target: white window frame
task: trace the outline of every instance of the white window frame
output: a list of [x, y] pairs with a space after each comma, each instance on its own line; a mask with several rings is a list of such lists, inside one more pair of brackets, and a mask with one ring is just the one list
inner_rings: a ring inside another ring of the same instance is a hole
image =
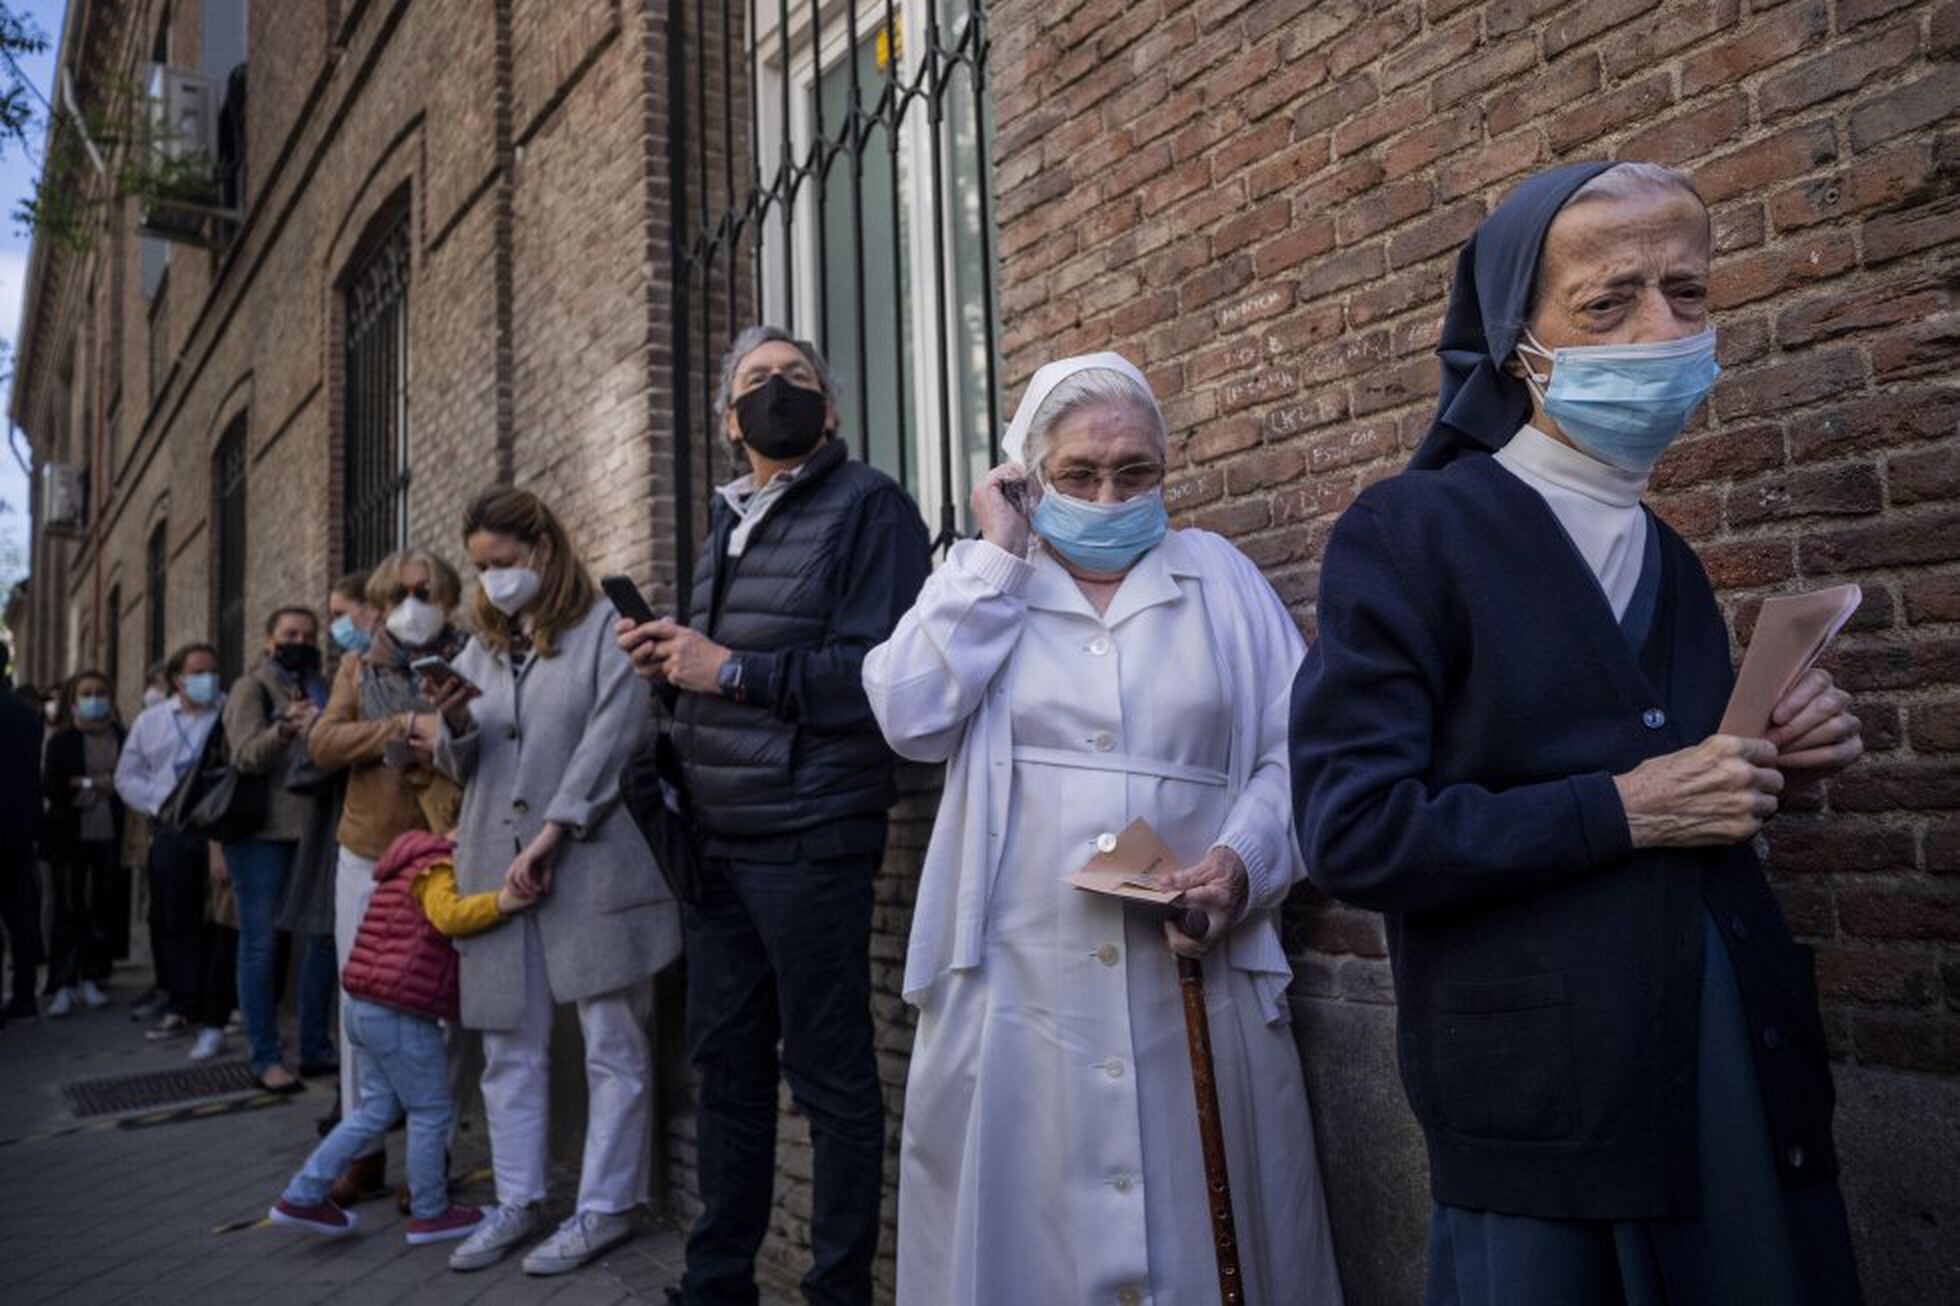
[[[920, 491], [918, 505], [931, 531], [939, 529], [937, 492], [945, 472], [939, 435], [940, 389], [935, 353], [941, 317], [949, 343], [962, 338], [952, 244], [957, 238], [950, 132], [942, 121], [942, 194], [935, 203], [929, 191], [932, 173], [930, 118], [923, 106], [912, 107], [900, 128], [901, 173], [899, 191], [907, 226], [906, 255], [913, 285], [907, 327], [914, 347], [906, 381], [908, 469]], [[797, 160], [807, 157], [814, 135], [813, 102], [821, 75], [852, 55], [845, 6], [855, 4], [859, 43], [872, 38], [885, 22], [885, 0], [827, 0], [820, 8], [822, 47], [813, 60], [808, 37], [809, 5], [790, 2], [790, 130]], [[758, 230], [762, 254], [761, 316], [807, 339], [818, 338], [819, 255], [815, 239], [817, 182], [805, 177], [792, 218], [796, 251], [793, 321], [784, 321], [785, 254], [781, 213], [771, 210]], [[777, 5], [771, 0], [751, 0], [749, 62], [755, 157], [765, 188], [783, 158], [780, 129], [783, 77]], [[963, 520], [970, 491], [969, 454], [976, 443], [984, 449], [990, 433], [960, 429], [965, 419], [953, 369], [960, 365], [957, 356], [949, 360], [947, 410], [954, 420], [952, 497]], [[900, 24], [899, 81], [915, 80], [932, 0], [894, 0], [891, 11]], [[931, 220], [937, 211], [945, 228], [948, 253], [948, 299], [939, 304]], [[865, 405], [868, 397], [846, 393], [846, 405]], [[955, 34], [945, 33], [941, 44], [956, 45]], [[990, 172], [982, 160], [983, 185]], [[998, 287], [998, 268], [990, 281]]]

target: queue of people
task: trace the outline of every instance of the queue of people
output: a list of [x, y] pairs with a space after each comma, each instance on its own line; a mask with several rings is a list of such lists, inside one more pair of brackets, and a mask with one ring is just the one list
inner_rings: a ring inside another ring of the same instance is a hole
[[[1170, 433], [1147, 378], [1117, 353], [1054, 360], [1036, 371], [970, 508], [977, 531], [934, 570], [917, 505], [845, 447], [838, 391], [816, 348], [768, 326], [742, 332], [723, 361], [715, 419], [747, 470], [718, 493], [685, 615], [625, 614], [594, 582], [558, 514], [524, 489], [486, 490], [460, 523], [472, 588], [433, 550], [407, 549], [331, 599], [338, 668], [323, 676], [310, 611], [274, 612], [261, 667], [221, 694], [212, 649], [187, 646], [123, 743], [100, 677], [72, 681], [46, 779], [62, 991], [85, 1003], [104, 948], [80, 902], [123, 845], [123, 811], [156, 818], [221, 718], [238, 771], [266, 777], [281, 796], [223, 844], [156, 822], [148, 862], [167, 1030], [221, 1028], [234, 976], [260, 1084], [290, 1092], [270, 994], [277, 924], [334, 940], [341, 992], [339, 1123], [273, 1205], [274, 1221], [339, 1236], [382, 1181], [385, 1130], [405, 1114], [410, 1242], [459, 1240], [449, 1264], [476, 1271], [524, 1247], [526, 1272], [563, 1274], [625, 1239], [650, 1183], [651, 977], [684, 955], [700, 1198], [678, 1301], [748, 1303], [771, 1210], [779, 1076], [812, 1129], [810, 1303], [868, 1302], [883, 1204], [886, 1102], [870, 1014], [871, 927], [897, 756], [946, 767], [912, 916], [902, 993], [918, 1014], [899, 1149], [897, 1269], [900, 1302], [1211, 1300], [1215, 1201], [1227, 1200], [1245, 1299], [1334, 1304], [1342, 1299], [1288, 989], [1278, 910], [1300, 880], [1388, 917], [1404, 1088], [1427, 1142], [1432, 1186], [1427, 1302], [1855, 1302], [1860, 1297], [1832, 1146], [1830, 1081], [1812, 983], [1751, 847], [1788, 778], [1847, 767], [1863, 749], [1848, 695], [1815, 670], [1787, 690], [1764, 739], [1717, 733], [1733, 677], [1725, 627], [1695, 553], [1641, 502], [1653, 467], [1716, 382], [1708, 211], [1684, 177], [1648, 164], [1559, 167], [1519, 184], [1463, 247], [1442, 332], [1437, 416], [1408, 469], [1363, 491], [1328, 542], [1311, 647], [1252, 560], [1220, 536], [1169, 524]], [[587, 1125], [573, 1212], [544, 1226], [552, 1013], [572, 1005], [582, 1032]], [[451, 1201], [442, 1158], [456, 1113], [460, 1040], [480, 1034], [496, 1205], [481, 1211]], [[1145, 821], [1179, 864], [1154, 876], [1181, 914], [1080, 892], [1063, 879]], [[1207, 1185], [1175, 957], [1202, 974], [1229, 1199]], [[237, 899], [238, 957], [229, 969], [204, 888], [221, 871]], [[648, 748], [678, 759], [649, 801], [620, 787]], [[325, 1010], [301, 993], [302, 1062], [328, 1052]], [[291, 905], [323, 894], [318, 843], [331, 825], [332, 913]]]

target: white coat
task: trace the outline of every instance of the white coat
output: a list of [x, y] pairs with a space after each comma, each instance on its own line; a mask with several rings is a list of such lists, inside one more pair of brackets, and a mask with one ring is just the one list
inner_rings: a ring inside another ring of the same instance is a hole
[[[1020, 858], [1032, 848], [1022, 811], [1043, 805], [1015, 792], [1021, 762], [1041, 749], [1016, 748], [1015, 659], [1030, 621], [1056, 619], [1029, 607], [1038, 567], [982, 542], [962, 542], [891, 637], [865, 659], [864, 678], [871, 706], [894, 750], [915, 760], [948, 762], [946, 785], [918, 891], [903, 989], [920, 1011], [902, 1150], [898, 1249], [900, 1296], [929, 1291], [945, 1302], [994, 1303], [1034, 1292], [1050, 1300], [1176, 1301], [1210, 1276], [1211, 1244], [1141, 1247], [1147, 1231], [1133, 1194], [1139, 1179], [1156, 1202], [1148, 1228], [1159, 1243], [1164, 1189], [1190, 1202], [1177, 1228], [1202, 1220], [1203, 1175], [1192, 1146], [1164, 1147], [1165, 1122], [1136, 1115], [1162, 1104], [1191, 1111], [1180, 1014], [1170, 996], [1136, 1009], [1140, 994], [1175, 992], [1132, 980], [1127, 1008], [1087, 1037], [1124, 1041], [1125, 1057], [1094, 1063], [1087, 1088], [1063, 1079], [1057, 1101], [1041, 1067], [997, 1060], [1081, 1060], [1079, 1012], [1050, 1011], [1043, 987], [1069, 1005], [1073, 952], [1170, 969], [1161, 943], [1100, 900], [1089, 912], [1111, 912], [1128, 949], [1095, 948], [1108, 917], [1058, 957], [1048, 980], [988, 944], [999, 910], [1025, 911], [1022, 887], [1057, 856], [1042, 848], [1043, 868], [1002, 870], [1003, 850], [1018, 837]], [[1277, 930], [1277, 908], [1303, 871], [1293, 836], [1286, 747], [1291, 678], [1304, 652], [1297, 630], [1263, 576], [1228, 541], [1201, 531], [1172, 532], [1125, 582], [1192, 599], [1175, 642], [1183, 657], [1210, 655], [1230, 719], [1216, 724], [1224, 775], [1209, 827], [1183, 855], [1221, 844], [1236, 851], [1249, 870], [1249, 913], [1205, 964], [1234, 1192], [1249, 1285], [1272, 1286], [1305, 1303], [1339, 1301], [1297, 1055], [1285, 1020], [1289, 969]], [[988, 1035], [977, 1028], [991, 1003], [1022, 1003], [1033, 992], [1036, 1021], [1018, 1023], [1011, 1007]], [[1049, 1202], [1057, 1227], [1031, 1228], [1025, 1209], [1033, 1199]], [[1059, 1033], [1053, 1049], [1009, 1026], [1050, 1022]], [[1022, 1145], [1056, 1140], [1068, 1156], [1020, 1159]], [[1069, 1118], [1069, 1127], [1023, 1132], [1023, 1123], [1043, 1114]], [[1130, 751], [1170, 758], [1172, 741], [1130, 741]], [[1033, 1197], [1059, 1170], [1069, 1197]], [[1164, 1155], [1172, 1149], [1193, 1173], [1165, 1173]], [[989, 976], [989, 955], [1022, 969]], [[1126, 1058], [1135, 1057], [1134, 1090], [1122, 1083]], [[1175, 1034], [1176, 1059], [1162, 1056], [1166, 1029]], [[1042, 697], [1067, 698], [1068, 686], [1053, 686]]]

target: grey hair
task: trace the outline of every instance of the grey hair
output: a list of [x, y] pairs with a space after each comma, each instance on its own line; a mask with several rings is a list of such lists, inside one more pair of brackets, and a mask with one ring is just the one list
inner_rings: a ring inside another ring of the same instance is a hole
[[838, 385], [828, 362], [813, 343], [795, 337], [784, 329], [768, 324], [757, 324], [745, 328], [737, 334], [722, 359], [714, 407], [714, 417], [718, 422], [733, 404], [732, 386], [741, 361], [757, 349], [772, 342], [785, 342], [803, 354], [816, 373], [824, 397], [835, 407], [840, 406]]
[[1039, 474], [1050, 452], [1053, 429], [1072, 414], [1092, 407], [1119, 406], [1147, 418], [1161, 456], [1168, 460], [1168, 432], [1166, 422], [1154, 399], [1129, 376], [1109, 368], [1087, 368], [1066, 377], [1046, 395], [1030, 421], [1023, 452], [1024, 465]]
[[1641, 161], [1621, 161], [1583, 183], [1568, 199], [1567, 206], [1592, 199], [1625, 199], [1650, 194], [1656, 189], [1672, 189], [1686, 194], [1706, 206], [1687, 175], [1664, 165]]

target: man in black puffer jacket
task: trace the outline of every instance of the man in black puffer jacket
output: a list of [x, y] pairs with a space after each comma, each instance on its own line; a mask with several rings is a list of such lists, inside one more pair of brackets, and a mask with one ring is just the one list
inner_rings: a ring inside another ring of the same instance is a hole
[[893, 479], [847, 455], [828, 367], [814, 346], [767, 326], [744, 330], [724, 360], [716, 411], [726, 436], [745, 453], [751, 472], [721, 489], [694, 580], [688, 624], [665, 619], [630, 629], [620, 640], [643, 676], [665, 687], [706, 862], [700, 901], [683, 905], [690, 1059], [701, 1075], [696, 1144], [703, 1211], [688, 1239], [684, 1302], [754, 1301], [753, 1260], [767, 1231], [773, 1182], [778, 1063], [811, 1127], [814, 1175], [811, 1220], [813, 1266], [802, 1285], [810, 1303], [869, 1303], [880, 1210], [885, 1124], [869, 1007], [869, 945], [874, 879], [884, 848], [895, 764], [872, 717], [860, 679], [861, 662], [912, 605], [930, 567], [928, 539], [916, 504]]

